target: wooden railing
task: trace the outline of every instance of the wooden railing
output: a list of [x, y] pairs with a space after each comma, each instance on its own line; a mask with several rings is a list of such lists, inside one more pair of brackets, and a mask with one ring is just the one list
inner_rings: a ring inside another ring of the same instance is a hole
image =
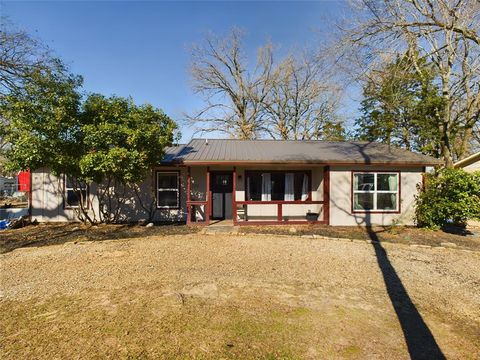
[[308, 200], [303, 201], [299, 200], [293, 201], [272, 201], [234, 201], [234, 222], [239, 225], [248, 223], [249, 222], [247, 213], [245, 214], [246, 220], [241, 220], [237, 219], [238, 205], [243, 206], [247, 206], [246, 212], [248, 212], [248, 205], [277, 205], [277, 215], [276, 213], [277, 221], [272, 220], [260, 221], [255, 220], [250, 222], [252, 224], [264, 225], [273, 224], [286, 223], [290, 224], [311, 223], [323, 224], [325, 221], [324, 219], [320, 220], [310, 221], [306, 219], [304, 220], [285, 220], [283, 216], [283, 206], [286, 205], [324, 205], [325, 201], [321, 200], [320, 201]]
[[[187, 222], [190, 223], [196, 223], [209, 224], [209, 202], [207, 201], [188, 201], [186, 202], [187, 210]], [[192, 220], [192, 215], [195, 214], [194, 209], [195, 206], [204, 206], [204, 208], [203, 221], [198, 221], [196, 217]]]

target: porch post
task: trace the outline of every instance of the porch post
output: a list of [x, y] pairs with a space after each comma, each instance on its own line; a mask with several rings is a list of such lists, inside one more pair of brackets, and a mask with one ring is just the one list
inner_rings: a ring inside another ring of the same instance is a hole
[[210, 171], [209, 167], [207, 167], [206, 178], [206, 201], [205, 211], [206, 215], [205, 219], [206, 225], [208, 225], [210, 221], [211, 209], [212, 209], [211, 205], [210, 186]]
[[330, 223], [330, 167], [325, 165], [324, 169], [323, 178], [324, 188], [323, 201], [323, 205], [324, 223], [327, 225], [331, 224]]
[[232, 180], [232, 187], [233, 185], [232, 194], [232, 212], [233, 222], [235, 226], [237, 222], [237, 214], [236, 195], [236, 167], [233, 167]]
[[191, 168], [189, 167], [187, 167], [187, 190], [186, 188], [187, 194], [186, 198], [187, 210], [187, 225], [190, 225], [191, 221], [191, 208], [190, 204], [191, 198]]

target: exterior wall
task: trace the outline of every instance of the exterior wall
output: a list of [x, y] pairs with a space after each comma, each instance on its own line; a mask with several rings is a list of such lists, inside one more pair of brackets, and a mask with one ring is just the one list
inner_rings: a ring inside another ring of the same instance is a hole
[[[32, 218], [40, 222], [54, 222], [77, 221], [76, 217], [75, 210], [64, 207], [63, 196], [63, 178], [54, 176], [48, 169], [39, 169], [32, 172], [32, 182], [31, 186], [32, 192]], [[156, 171], [179, 171], [180, 185], [180, 205], [179, 209], [157, 209], [155, 214], [154, 221], [162, 222], [175, 221], [185, 221], [186, 213], [186, 169], [177, 167], [160, 167], [140, 185], [140, 197], [143, 205], [147, 207], [151, 202], [155, 200], [155, 183]], [[133, 192], [126, 192], [127, 202], [121, 207], [120, 216], [120, 221], [127, 222], [134, 222], [148, 218], [148, 212], [143, 208], [138, 199]], [[94, 213], [98, 218], [98, 200], [96, 195], [97, 191], [95, 184], [89, 186], [89, 215], [93, 217]]]
[[[32, 172], [32, 185], [31, 183], [32, 199], [31, 210], [32, 218], [40, 222], [52, 222], [75, 221], [75, 215], [74, 210], [64, 208], [62, 192], [63, 190], [63, 182], [61, 178], [55, 176], [47, 169], [39, 169]], [[90, 198], [91, 202], [94, 199]]]
[[[236, 167], [237, 177], [236, 201], [245, 201], [245, 195], [246, 191], [245, 186], [246, 181], [245, 175], [245, 171], [261, 171], [278, 170], [285, 171], [306, 170], [312, 172], [312, 182], [311, 186], [312, 192], [312, 201], [323, 201], [323, 166], [298, 167], [259, 166], [251, 166], [247, 167]], [[305, 220], [305, 216], [307, 212], [319, 213], [319, 219], [323, 219], [323, 204], [288, 204], [283, 206], [282, 216], [294, 219]], [[273, 204], [256, 204], [254, 205], [247, 205], [248, 218], [251, 220], [277, 220], [277, 205]]]
[[[415, 195], [417, 192], [416, 185], [422, 182], [422, 167], [402, 168], [400, 177], [401, 195], [400, 200], [401, 212], [396, 214], [392, 213], [374, 214], [357, 213], [353, 214], [351, 209], [352, 194], [351, 171], [400, 171], [396, 167], [376, 167], [366, 166], [348, 167], [333, 166], [330, 170], [330, 225], [388, 225], [395, 221], [401, 224], [413, 225]], [[75, 221], [75, 212], [71, 209], [65, 209], [63, 205], [63, 179], [55, 177], [47, 169], [40, 169], [32, 172], [32, 218], [41, 222], [52, 221]], [[245, 201], [245, 171], [294, 170], [312, 170], [312, 201], [323, 201], [323, 166], [300, 167], [258, 166], [236, 167], [236, 185], [235, 193], [237, 201]], [[159, 167], [155, 171], [178, 171], [180, 175], [180, 209], [158, 209], [155, 215], [154, 221], [186, 221], [186, 207], [187, 167]], [[282, 217], [286, 218], [304, 220], [307, 212], [319, 212], [319, 220], [323, 220], [323, 204], [284, 204]], [[135, 196], [131, 194], [130, 198], [122, 208], [121, 213], [121, 220], [127, 222], [134, 222], [147, 218], [147, 213], [142, 207]], [[192, 191], [198, 200], [206, 200], [206, 180], [207, 166], [191, 167]], [[253, 221], [258, 220], [276, 220], [277, 212], [277, 205], [271, 204], [261, 204], [259, 205], [247, 205], [248, 218]], [[155, 189], [156, 175], [152, 175], [140, 185], [142, 204], [148, 204], [155, 199]], [[98, 205], [95, 186], [91, 186], [89, 193], [91, 206], [98, 211]], [[212, 166], [209, 171], [232, 171], [233, 167]]]
[[[422, 183], [422, 167], [410, 168], [378, 167], [365, 166], [347, 167], [332, 166], [330, 174], [330, 225], [390, 225], [394, 221], [406, 225], [414, 225], [414, 212], [415, 196], [417, 193], [417, 185]], [[352, 171], [400, 171], [400, 213], [352, 213]]]

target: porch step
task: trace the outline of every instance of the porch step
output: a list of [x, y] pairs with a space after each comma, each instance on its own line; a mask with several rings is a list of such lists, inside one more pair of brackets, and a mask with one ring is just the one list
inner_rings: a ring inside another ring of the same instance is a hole
[[204, 228], [201, 232], [201, 233], [209, 235], [222, 234], [231, 234], [235, 235], [238, 234], [239, 230], [237, 226], [209, 226]]

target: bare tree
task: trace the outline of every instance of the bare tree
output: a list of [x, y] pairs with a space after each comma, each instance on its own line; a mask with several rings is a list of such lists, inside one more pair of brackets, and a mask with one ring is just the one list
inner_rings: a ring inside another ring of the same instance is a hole
[[349, 58], [357, 61], [363, 75], [372, 72], [380, 62], [399, 53], [407, 52], [415, 63], [421, 59], [426, 59], [434, 64], [438, 77], [438, 85], [442, 92], [443, 104], [436, 112], [437, 120], [441, 135], [441, 154], [447, 166], [451, 166], [455, 158], [461, 158], [467, 155], [480, 118], [480, 2], [473, 0], [385, 0], [381, 1], [367, 0], [354, 1], [359, 17], [349, 25], [341, 28], [347, 33], [344, 44], [352, 50]]
[[16, 29], [9, 21], [6, 17], [0, 17], [0, 97], [12, 92], [20, 91], [25, 82], [31, 79], [31, 75], [34, 71], [52, 68], [60, 65], [59, 61], [52, 57], [47, 47], [39, 41], [24, 31]]
[[332, 85], [328, 78], [324, 58], [309, 56], [295, 57], [291, 54], [278, 64], [274, 62], [273, 46], [269, 43], [258, 50], [255, 66], [249, 67], [242, 49], [242, 32], [235, 28], [226, 38], [222, 39], [212, 36], [208, 36], [203, 46], [196, 46], [193, 50], [192, 72], [194, 90], [203, 96], [206, 106], [196, 114], [188, 117], [189, 123], [194, 123], [200, 131], [225, 133], [232, 137], [243, 139], [252, 139], [264, 136], [269, 136], [275, 139], [318, 139], [338, 137], [343, 133], [343, 128], [336, 118], [336, 112], [339, 100], [338, 87]]
[[[273, 139], [292, 139], [299, 140], [339, 138], [342, 128], [336, 113], [340, 97], [340, 89], [330, 82], [327, 69], [322, 59], [305, 55], [297, 58], [290, 54], [275, 70], [275, 75], [273, 79], [273, 85], [269, 94], [263, 103], [264, 111], [264, 129]], [[340, 131], [331, 131], [336, 128]]]
[[222, 39], [211, 35], [207, 37], [203, 46], [197, 46], [193, 47], [191, 72], [193, 80], [193, 87], [196, 93], [202, 95], [207, 105], [195, 115], [189, 117], [190, 122], [195, 123], [200, 130], [209, 132], [218, 131], [240, 139], [251, 139], [256, 138], [261, 130], [262, 103], [269, 92], [272, 84], [273, 54], [271, 44], [259, 49], [256, 63], [253, 69], [249, 68], [245, 57], [242, 51], [242, 31], [234, 28], [227, 37]]

